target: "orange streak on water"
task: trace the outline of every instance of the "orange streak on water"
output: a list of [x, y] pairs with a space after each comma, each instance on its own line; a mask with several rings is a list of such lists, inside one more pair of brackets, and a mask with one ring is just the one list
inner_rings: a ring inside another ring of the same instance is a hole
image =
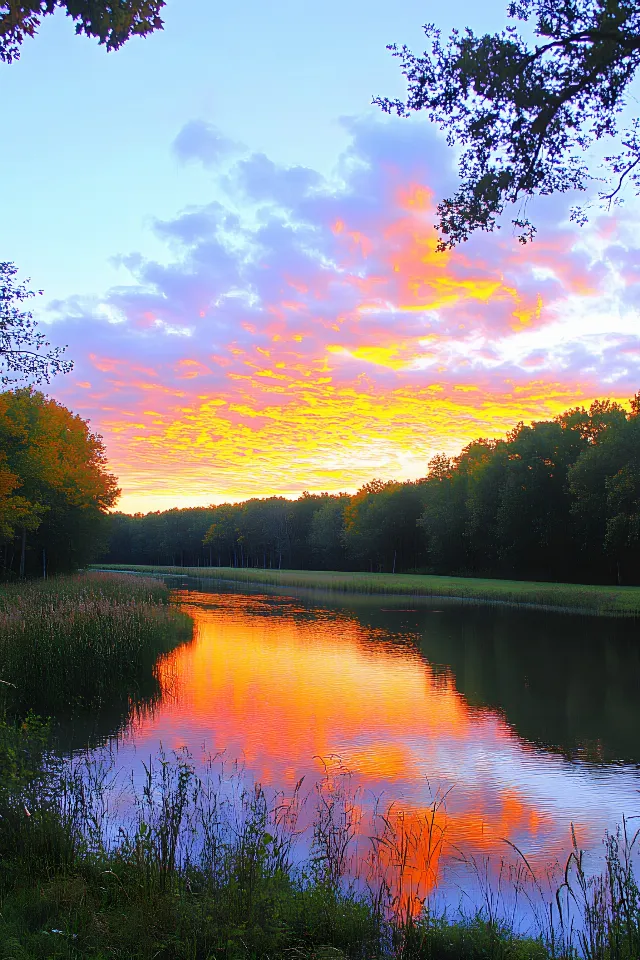
[[322, 776], [322, 758], [339, 757], [363, 808], [362, 826], [371, 829], [373, 798], [379, 797], [381, 810], [394, 800], [389, 817], [406, 855], [399, 858], [396, 846], [381, 851], [380, 860], [392, 877], [394, 889], [416, 904], [436, 883], [441, 858], [437, 837], [446, 838], [446, 848], [459, 847], [472, 857], [506, 853], [505, 839], [518, 837], [537, 838], [538, 858], [549, 862], [559, 854], [558, 829], [548, 812], [503, 783], [463, 782], [438, 806], [442, 756], [481, 741], [487, 756], [507, 741], [516, 744], [524, 757], [532, 749], [518, 740], [503, 718], [494, 711], [473, 709], [456, 689], [454, 678], [447, 670], [438, 672], [421, 657], [410, 637], [390, 642], [387, 634], [365, 626], [348, 614], [325, 611], [313, 618], [293, 601], [275, 606], [269, 598], [228, 595], [201, 595], [200, 603], [185, 595], [183, 608], [195, 619], [197, 639], [162, 659], [159, 678], [171, 694], [158, 711], [140, 721], [134, 736], [139, 746], [159, 738], [167, 748], [206, 744], [208, 752], [224, 750], [227, 758], [242, 760], [252, 779], [288, 792], [303, 775], [309, 785]]

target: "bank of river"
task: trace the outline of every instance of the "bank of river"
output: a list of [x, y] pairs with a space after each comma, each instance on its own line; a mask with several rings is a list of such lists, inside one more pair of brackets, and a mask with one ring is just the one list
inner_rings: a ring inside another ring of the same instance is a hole
[[102, 569], [194, 577], [200, 579], [217, 579], [240, 584], [264, 584], [274, 587], [294, 587], [344, 593], [452, 598], [474, 603], [504, 604], [546, 610], [554, 610], [606, 617], [640, 617], [640, 587], [627, 587], [436, 576], [429, 575], [280, 570], [224, 567], [184, 567], [133, 565], [108, 565]]
[[[634, 620], [572, 616], [435, 598], [243, 585], [168, 576], [173, 606], [191, 625], [184, 642], [158, 648], [153, 689], [131, 689], [126, 716], [94, 699], [86, 717], [79, 708], [57, 735], [62, 757], [57, 784], [1, 810], [0, 858], [7, 867], [1, 877], [0, 940], [15, 940], [12, 956], [81, 958], [89, 955], [249, 960], [286, 955], [304, 958], [571, 959], [557, 904], [574, 911], [574, 944], [593, 918], [625, 936], [631, 951], [616, 956], [635, 960], [640, 946], [640, 905], [629, 916], [630, 930], [612, 917], [607, 893], [587, 885], [605, 867], [604, 837], [640, 814], [640, 647]], [[585, 852], [567, 873], [577, 905], [565, 886], [564, 866], [577, 848]], [[52, 800], [60, 804], [66, 821], [51, 819]], [[611, 960], [609, 948], [588, 955], [596, 960]], [[603, 894], [596, 915], [588, 905]], [[588, 904], [579, 902], [584, 880]]]

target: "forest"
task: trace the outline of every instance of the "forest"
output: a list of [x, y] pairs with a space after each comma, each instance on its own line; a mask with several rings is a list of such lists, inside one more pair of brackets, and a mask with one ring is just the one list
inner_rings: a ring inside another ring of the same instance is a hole
[[30, 576], [42, 576], [74, 570], [95, 558], [106, 547], [109, 527], [108, 509], [114, 506], [119, 493], [116, 478], [107, 471], [105, 449], [102, 439], [90, 431], [88, 424], [61, 404], [30, 388], [0, 392], [0, 579]]
[[640, 584], [640, 394], [635, 395], [628, 410], [611, 400], [596, 400], [589, 408], [575, 407], [552, 420], [517, 424], [502, 440], [477, 439], [452, 458], [442, 454], [431, 459], [425, 478], [404, 482], [372, 480], [354, 494], [304, 494], [295, 500], [273, 497], [199, 508], [179, 509], [132, 516], [115, 512], [110, 519], [110, 545], [102, 560], [111, 563], [124, 563], [404, 572], [575, 582]]

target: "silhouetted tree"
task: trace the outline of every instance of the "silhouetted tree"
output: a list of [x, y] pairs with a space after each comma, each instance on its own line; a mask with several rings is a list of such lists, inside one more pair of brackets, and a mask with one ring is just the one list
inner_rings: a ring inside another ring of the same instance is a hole
[[14, 280], [18, 271], [13, 263], [0, 262], [0, 385], [5, 386], [10, 384], [28, 380], [33, 383], [48, 382], [53, 374], [69, 372], [74, 364], [61, 358], [66, 348], [52, 348], [43, 333], [39, 332], [31, 312], [22, 308], [23, 303], [36, 296], [35, 292], [28, 289], [27, 282], [18, 283]]
[[344, 518], [345, 508], [350, 499], [345, 493], [335, 497], [327, 496], [321, 506], [317, 508], [313, 514], [309, 525], [308, 542], [310, 557], [309, 567], [331, 570], [344, 570], [346, 558], [346, 550], [344, 544]]
[[[479, 439], [467, 445], [456, 458], [441, 454], [431, 459], [425, 480], [401, 483], [373, 480], [352, 496], [305, 493], [294, 501], [275, 496], [232, 504], [112, 519], [114, 534], [107, 559], [111, 561], [194, 565], [201, 562], [233, 566], [289, 567], [296, 569], [354, 569], [385, 572], [406, 572], [418, 569], [447, 574], [603, 582], [640, 582], [640, 394], [632, 400], [630, 413], [612, 401], [595, 401], [588, 409], [574, 408], [552, 420], [516, 425], [503, 440]], [[2, 521], [2, 483], [12, 484], [0, 460], [0, 525]]]
[[[603, 137], [616, 138], [612, 155], [607, 158], [608, 180], [599, 197], [606, 206], [619, 201], [626, 180], [640, 191], [640, 121], [636, 118], [620, 133], [618, 127], [621, 110], [630, 101], [629, 88], [640, 63], [640, 6], [633, 0], [510, 0], [507, 13], [513, 22], [498, 34], [476, 36], [470, 29], [454, 30], [446, 41], [433, 23], [424, 27], [430, 50], [416, 56], [406, 47], [389, 47], [399, 59], [409, 88], [406, 101], [375, 98], [385, 112], [395, 111], [402, 116], [421, 110], [446, 133], [449, 144], [461, 148], [459, 189], [438, 205], [441, 250], [466, 240], [475, 229], [492, 231], [507, 206], [521, 204], [512, 220], [523, 243], [534, 235], [535, 227], [522, 210], [529, 196], [585, 189], [593, 179], [584, 151]], [[524, 24], [523, 34], [518, 31], [517, 20]], [[583, 220], [584, 210], [575, 214]]]
[[25, 37], [33, 37], [39, 28], [43, 17], [52, 14], [57, 10], [62, 10], [74, 21], [76, 33], [95, 38], [109, 50], [116, 50], [134, 35], [143, 36], [162, 28], [163, 22], [159, 14], [165, 4], [165, 0], [4, 0], [0, 5], [0, 60], [9, 63], [19, 58], [21, 45]]

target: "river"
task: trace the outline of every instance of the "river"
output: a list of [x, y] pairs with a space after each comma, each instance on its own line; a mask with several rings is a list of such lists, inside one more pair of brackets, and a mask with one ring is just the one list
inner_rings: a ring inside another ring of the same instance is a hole
[[318, 782], [349, 793], [351, 814], [363, 838], [358, 850], [367, 850], [374, 811], [390, 812], [389, 824], [413, 824], [412, 883], [419, 898], [437, 889], [448, 905], [467, 896], [469, 867], [475, 875], [474, 898], [486, 897], [481, 876], [496, 882], [506, 865], [526, 864], [540, 877], [563, 865], [574, 841], [598, 864], [605, 832], [640, 814], [640, 643], [637, 623], [516, 609], [473, 606], [440, 600], [332, 595], [298, 591], [279, 593], [178, 580], [175, 598], [195, 622], [194, 640], [163, 657], [157, 666], [164, 695], [152, 709], [140, 711], [125, 728], [106, 737], [121, 770], [141, 771], [142, 763], [158, 753], [187, 750], [198, 769], [210, 758], [242, 771], [242, 777], [289, 798], [293, 791], [313, 793]]

